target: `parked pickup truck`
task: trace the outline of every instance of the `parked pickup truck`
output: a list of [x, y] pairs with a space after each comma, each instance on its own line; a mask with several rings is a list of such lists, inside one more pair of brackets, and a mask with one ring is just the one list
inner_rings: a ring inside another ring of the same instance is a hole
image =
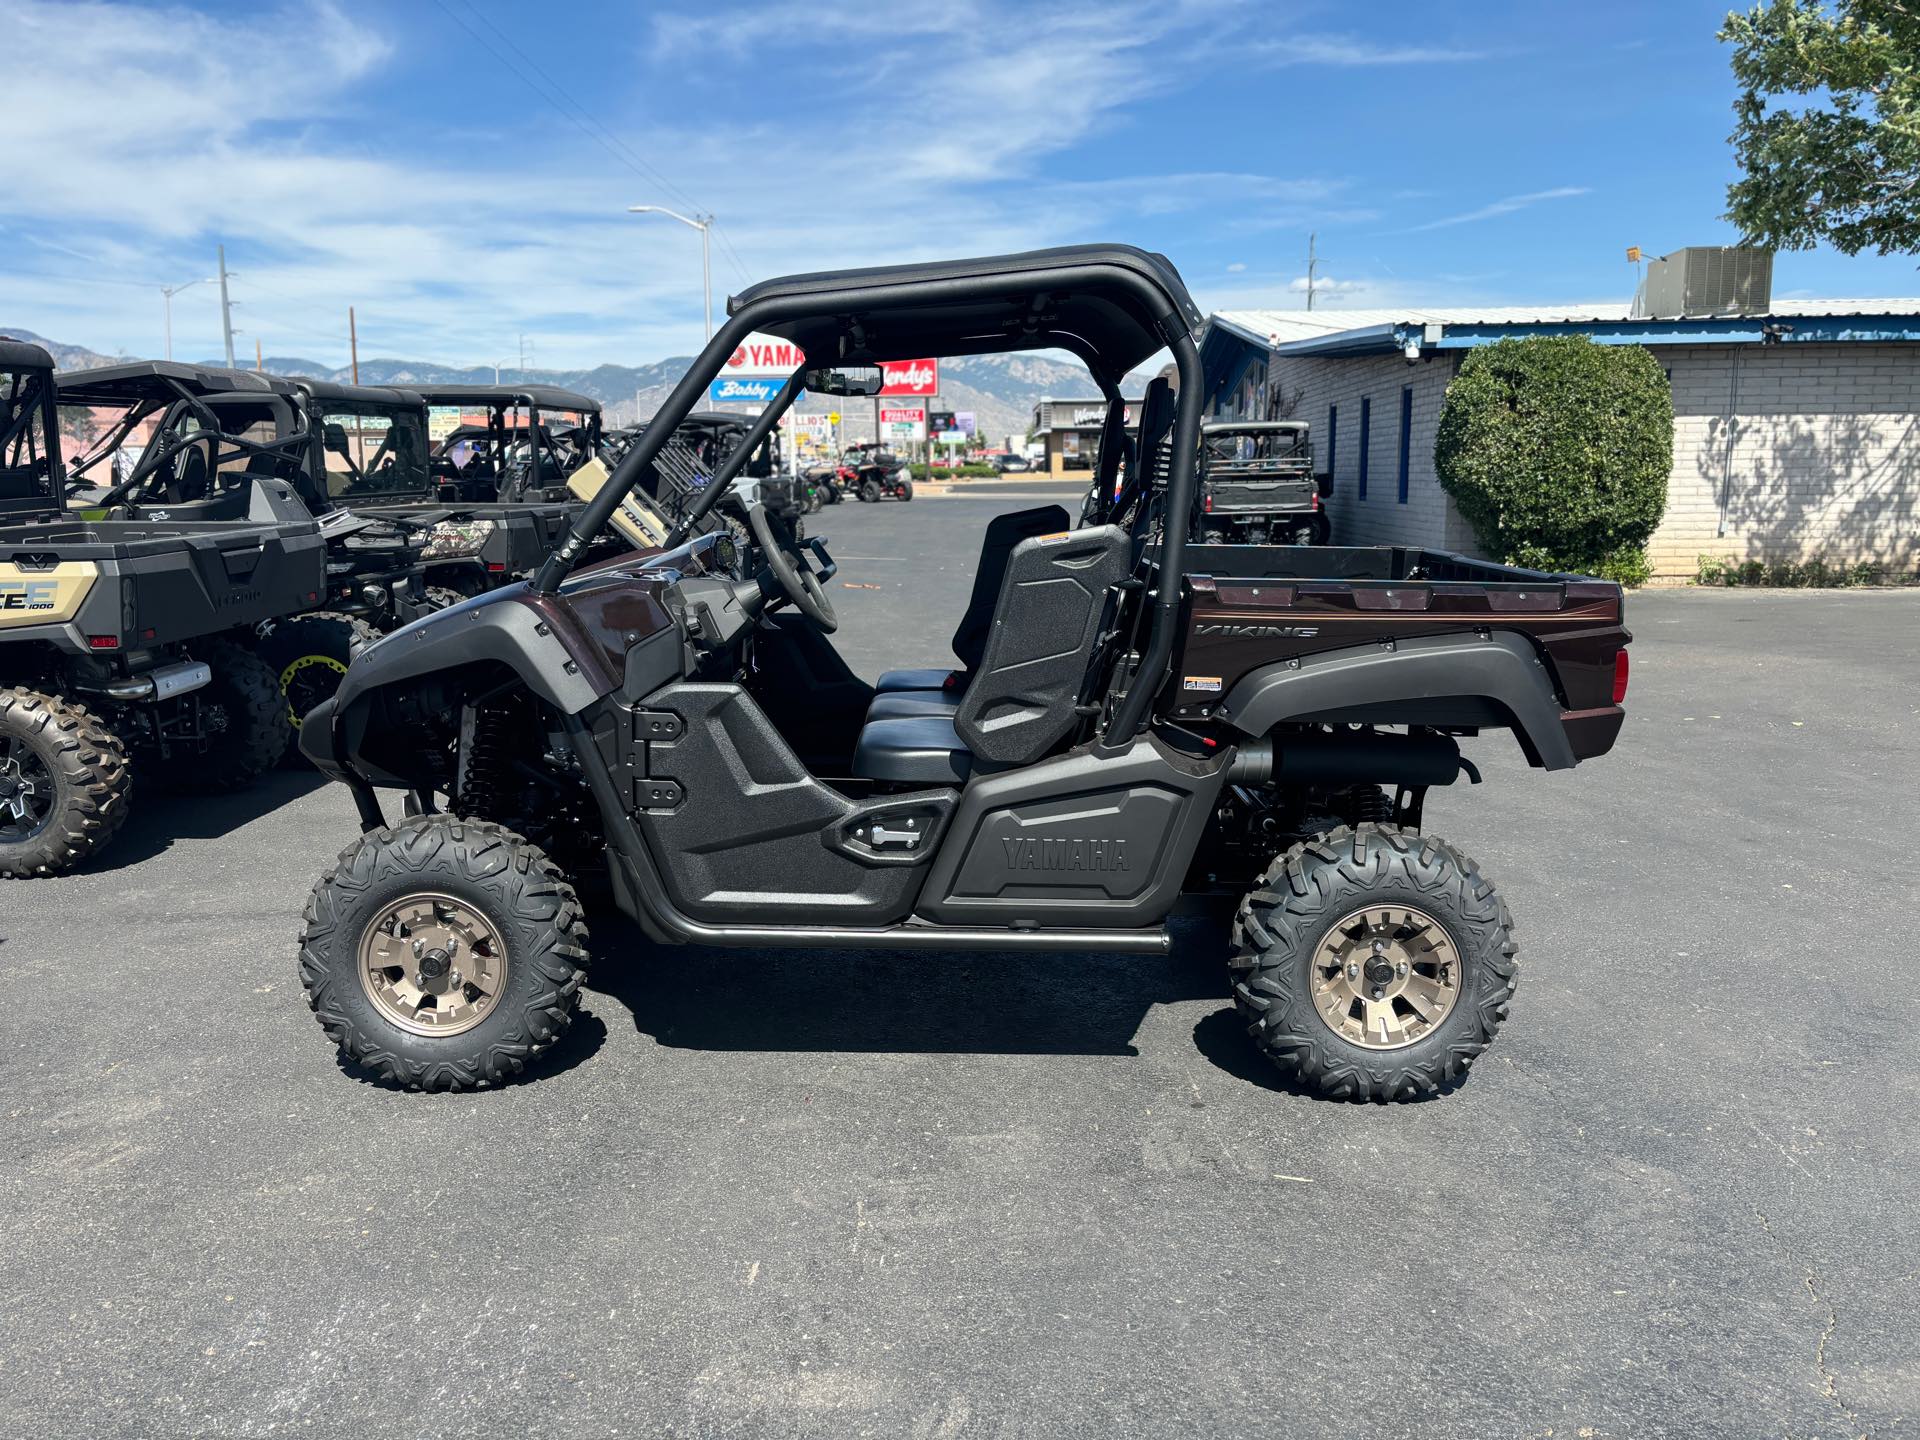
[[1202, 426], [1201, 465], [1201, 536], [1209, 543], [1325, 545], [1331, 537], [1330, 518], [1322, 507], [1323, 489], [1314, 474], [1308, 423], [1296, 420], [1214, 422]]

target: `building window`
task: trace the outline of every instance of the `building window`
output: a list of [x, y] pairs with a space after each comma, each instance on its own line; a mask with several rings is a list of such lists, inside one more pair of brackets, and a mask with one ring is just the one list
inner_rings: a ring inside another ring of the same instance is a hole
[[1370, 438], [1370, 397], [1362, 397], [1360, 414], [1357, 484], [1357, 498], [1364, 502], [1367, 498]]
[[1413, 407], [1413, 391], [1411, 386], [1402, 388], [1397, 478], [1398, 482], [1398, 503], [1407, 504], [1409, 499], [1410, 437]]
[[1338, 409], [1336, 405], [1329, 405], [1327, 414], [1326, 431], [1326, 458], [1325, 473], [1330, 477], [1334, 475], [1336, 458]]

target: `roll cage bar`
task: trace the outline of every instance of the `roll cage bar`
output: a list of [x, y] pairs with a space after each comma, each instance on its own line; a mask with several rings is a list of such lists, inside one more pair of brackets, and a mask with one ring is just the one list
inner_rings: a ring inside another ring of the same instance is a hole
[[729, 488], [729, 482], [802, 391], [809, 366], [875, 364], [925, 353], [978, 354], [1049, 348], [1066, 348], [1086, 362], [1109, 404], [1100, 462], [1109, 490], [1125, 420], [1118, 384], [1128, 370], [1164, 346], [1172, 351], [1179, 379], [1157, 587], [1149, 592], [1153, 619], [1139, 670], [1106, 730], [1108, 744], [1122, 744], [1138, 732], [1166, 675], [1178, 628], [1185, 545], [1195, 489], [1204, 376], [1193, 332], [1200, 318], [1174, 267], [1163, 259], [1125, 246], [1087, 246], [971, 261], [800, 276], [763, 283], [728, 301], [728, 317], [669, 395], [659, 411], [533, 578], [535, 593], [553, 594], [655, 459], [738, 345], [757, 330], [800, 342], [809, 362], [794, 371], [668, 538], [669, 547], [683, 542]]

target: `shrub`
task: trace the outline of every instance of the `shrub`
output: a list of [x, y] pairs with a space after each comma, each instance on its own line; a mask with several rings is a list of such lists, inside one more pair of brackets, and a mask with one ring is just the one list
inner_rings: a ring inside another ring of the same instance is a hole
[[1642, 346], [1599, 346], [1583, 336], [1511, 338], [1471, 351], [1447, 393], [1435, 442], [1437, 476], [1487, 551], [1510, 563], [1606, 576], [1627, 584], [1641, 584], [1650, 573], [1645, 547], [1664, 514], [1672, 465], [1673, 415], [1670, 385], [1654, 356]]
[[1817, 558], [1801, 563], [1780, 561], [1769, 563], [1758, 560], [1740, 561], [1730, 556], [1700, 555], [1694, 583], [1704, 586], [1735, 586], [1833, 588], [1879, 585], [1906, 585], [1920, 582], [1920, 574], [1893, 573], [1875, 562], [1859, 562], [1850, 566]]

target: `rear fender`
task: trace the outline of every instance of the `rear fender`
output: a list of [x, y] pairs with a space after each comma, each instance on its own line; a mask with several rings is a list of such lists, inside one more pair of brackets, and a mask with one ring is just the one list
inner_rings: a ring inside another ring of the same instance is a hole
[[1373, 645], [1321, 653], [1251, 671], [1237, 683], [1211, 717], [1249, 736], [1264, 736], [1277, 724], [1310, 722], [1510, 727], [1533, 765], [1548, 769], [1572, 768], [1578, 760], [1562, 723], [1562, 708], [1551, 671], [1529, 640], [1508, 631], [1483, 635], [1421, 637], [1400, 641], [1390, 648]]

